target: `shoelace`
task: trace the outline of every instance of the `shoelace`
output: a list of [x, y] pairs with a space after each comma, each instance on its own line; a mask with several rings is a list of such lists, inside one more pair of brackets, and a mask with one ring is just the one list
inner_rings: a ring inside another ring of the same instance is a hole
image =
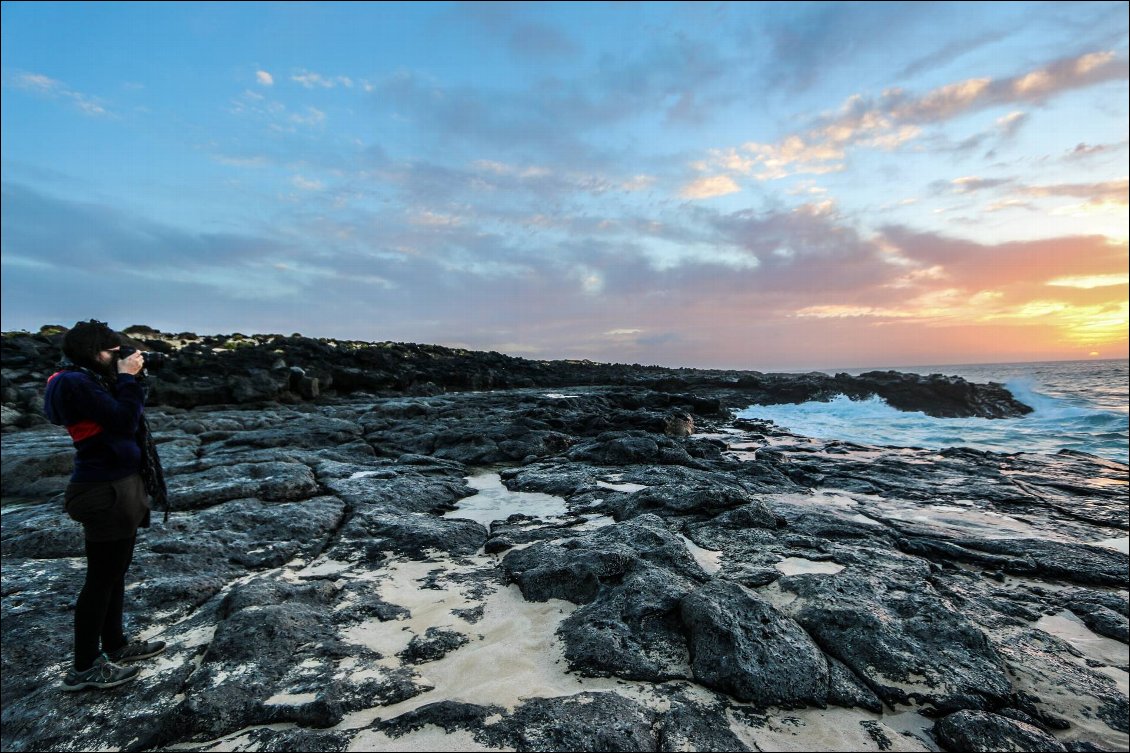
[[114, 673], [118, 670], [123, 669], [118, 665], [114, 664], [104, 652], [102, 655], [103, 662], [99, 666], [99, 672], [101, 679], [106, 680], [113, 679]]

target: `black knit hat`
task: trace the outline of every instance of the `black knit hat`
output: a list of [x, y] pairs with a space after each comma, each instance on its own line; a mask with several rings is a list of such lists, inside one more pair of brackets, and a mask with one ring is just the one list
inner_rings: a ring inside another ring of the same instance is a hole
[[109, 327], [106, 323], [92, 319], [85, 322], [78, 322], [64, 335], [62, 348], [64, 355], [76, 364], [89, 367], [99, 367], [97, 357], [99, 352], [119, 346], [121, 342], [120, 336]]

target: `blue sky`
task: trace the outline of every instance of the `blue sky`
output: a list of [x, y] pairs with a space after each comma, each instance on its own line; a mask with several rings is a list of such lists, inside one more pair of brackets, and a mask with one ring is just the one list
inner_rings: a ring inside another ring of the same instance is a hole
[[756, 369], [977, 362], [1127, 356], [1128, 13], [1125, 3], [42, 3], [2, 4], [2, 314], [4, 331], [97, 317], [119, 327], [143, 323], [169, 332], [266, 333], [437, 343], [527, 356]]

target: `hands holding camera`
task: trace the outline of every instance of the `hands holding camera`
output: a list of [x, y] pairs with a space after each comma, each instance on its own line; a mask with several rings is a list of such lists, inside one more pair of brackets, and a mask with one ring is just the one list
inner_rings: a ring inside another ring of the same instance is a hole
[[127, 356], [117, 360], [117, 368], [119, 373], [126, 373], [132, 375], [136, 375], [144, 369], [145, 365], [143, 353], [135, 350]]
[[143, 353], [131, 348], [113, 348], [101, 352], [98, 356], [98, 360], [104, 364], [115, 363], [117, 372], [136, 375], [142, 371], [145, 367], [144, 357]]
[[116, 370], [119, 374], [123, 373], [136, 376], [148, 370], [153, 371], [161, 369], [166, 362], [166, 356], [158, 352], [149, 352], [139, 351], [131, 346], [123, 346], [101, 351], [97, 357], [98, 361], [105, 365], [115, 364]]

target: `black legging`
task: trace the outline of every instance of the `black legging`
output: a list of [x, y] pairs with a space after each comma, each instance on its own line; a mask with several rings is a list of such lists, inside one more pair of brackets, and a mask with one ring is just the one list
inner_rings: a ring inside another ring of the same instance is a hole
[[127, 643], [123, 631], [123, 605], [126, 573], [131, 563], [136, 537], [108, 542], [85, 541], [87, 565], [86, 578], [76, 604], [74, 630], [75, 666], [80, 672], [88, 669], [103, 650], [108, 652], [118, 649]]

